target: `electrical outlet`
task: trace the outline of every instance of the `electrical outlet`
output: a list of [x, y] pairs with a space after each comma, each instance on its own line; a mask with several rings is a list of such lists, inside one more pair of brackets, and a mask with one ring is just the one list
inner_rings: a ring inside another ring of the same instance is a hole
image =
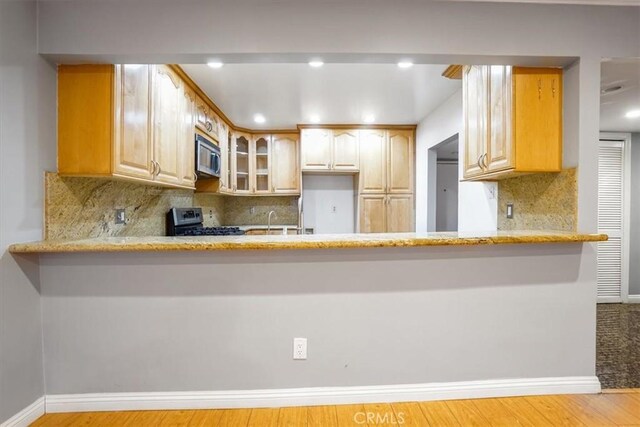
[[307, 360], [307, 338], [294, 338], [293, 351], [293, 360]]
[[126, 220], [125, 213], [125, 209], [116, 209], [115, 212], [115, 224], [125, 224]]
[[249, 212], [250, 210], [250, 214], [253, 214], [251, 215], [255, 214], [255, 207], [250, 207]]
[[506, 207], [506, 217], [509, 219], [513, 219], [513, 204], [507, 204]]
[[209, 210], [209, 218], [212, 219], [213, 217], [212, 210]]
[[337, 212], [337, 208], [336, 206], [332, 206], [332, 213], [336, 213]]

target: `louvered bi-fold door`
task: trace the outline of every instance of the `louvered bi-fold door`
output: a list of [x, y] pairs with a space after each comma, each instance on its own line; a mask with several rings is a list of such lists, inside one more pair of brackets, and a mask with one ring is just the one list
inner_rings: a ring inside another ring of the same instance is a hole
[[620, 141], [607, 141], [601, 140], [599, 144], [598, 189], [598, 232], [609, 235], [609, 240], [605, 242], [599, 242], [597, 246], [597, 294], [599, 302], [618, 302], [622, 301], [623, 259], [623, 230], [624, 222], [623, 217], [624, 195], [624, 143]]

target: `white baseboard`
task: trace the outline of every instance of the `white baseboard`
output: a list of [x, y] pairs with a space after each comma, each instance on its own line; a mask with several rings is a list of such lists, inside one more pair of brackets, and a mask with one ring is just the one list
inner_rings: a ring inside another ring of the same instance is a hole
[[628, 303], [640, 303], [640, 295], [628, 295]]
[[520, 379], [490, 380], [461, 382], [374, 386], [300, 388], [288, 389], [176, 392], [124, 393], [71, 394], [63, 395], [47, 395], [46, 400], [46, 412], [72, 412], [95, 411], [195, 409], [276, 407], [342, 404], [440, 400], [474, 398], [553, 394], [573, 394], [600, 393], [601, 387], [598, 378], [594, 377], [563, 377]]
[[28, 426], [45, 413], [45, 397], [43, 396], [38, 399], [34, 402], [22, 410], [0, 425], [0, 427], [24, 427]]

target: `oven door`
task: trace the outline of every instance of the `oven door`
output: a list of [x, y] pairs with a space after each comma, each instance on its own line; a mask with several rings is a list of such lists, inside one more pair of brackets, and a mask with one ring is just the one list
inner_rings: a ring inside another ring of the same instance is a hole
[[215, 144], [201, 135], [197, 134], [195, 138], [196, 147], [195, 148], [196, 157], [195, 161], [196, 169], [196, 174], [201, 178], [220, 177], [221, 161], [220, 150]]

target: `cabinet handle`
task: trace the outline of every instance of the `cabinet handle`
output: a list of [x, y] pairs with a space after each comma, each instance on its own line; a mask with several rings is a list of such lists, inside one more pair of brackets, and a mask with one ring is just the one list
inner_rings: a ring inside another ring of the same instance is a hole
[[552, 97], [555, 98], [556, 91], [555, 84], [555, 79], [553, 79], [552, 82]]
[[162, 172], [160, 164], [157, 162], [156, 162], [158, 170], [157, 168], [157, 172], [156, 176], [160, 174]]
[[196, 183], [198, 179], [198, 176], [197, 175], [194, 171], [193, 175], [194, 183]]
[[153, 160], [150, 160], [150, 171], [149, 171], [152, 176], [154, 176], [155, 172], [155, 164]]
[[488, 169], [488, 165], [486, 161], [487, 157], [487, 153], [486, 153], [481, 157], [482, 161], [483, 166], [484, 164], [484, 169]]
[[538, 90], [539, 100], [541, 99], [542, 89], [542, 80], [540, 79], [538, 79]]
[[211, 132], [213, 128], [212, 123], [213, 122], [207, 121], [206, 123], [206, 127], [207, 131]]
[[485, 170], [484, 169], [482, 165], [481, 162], [483, 155], [482, 155], [480, 156], [479, 156], [477, 161], [477, 165], [481, 170]]

